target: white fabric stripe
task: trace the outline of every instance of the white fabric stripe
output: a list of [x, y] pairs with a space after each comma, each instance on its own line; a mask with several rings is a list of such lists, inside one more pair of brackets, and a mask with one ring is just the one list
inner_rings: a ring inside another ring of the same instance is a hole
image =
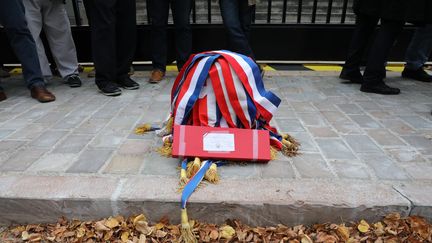
[[233, 68], [230, 65], [230, 68], [235, 89], [238, 99], [239, 102], [242, 109], [243, 113], [247, 120], [249, 124], [249, 126], [251, 126], [251, 122], [249, 113], [247, 101], [247, 97], [246, 90], [245, 90], [241, 81], [236, 74]]
[[[195, 72], [193, 74], [193, 78], [192, 76], [191, 82], [187, 90], [187, 91], [180, 101], [177, 107], [176, 115], [174, 120], [174, 124], [180, 124], [184, 118], [186, 105], [196, 88], [197, 83], [198, 79], [206, 62], [210, 57], [206, 57], [202, 59], [201, 59], [197, 65], [198, 65]], [[183, 86], [182, 89], [184, 88]]]
[[212, 87], [212, 83], [210, 79], [207, 79], [207, 87], [209, 88], [209, 92], [207, 92], [207, 111], [208, 125], [214, 127], [217, 121], [217, 113], [216, 104], [217, 104], [213, 86]]
[[236, 60], [243, 69], [243, 70], [247, 76], [249, 85], [251, 86], [253, 93], [253, 100], [258, 103], [262, 106], [268, 111], [272, 114], [277, 110], [277, 107], [272, 104], [269, 100], [261, 95], [258, 90], [256, 85], [252, 70], [248, 63], [241, 57], [231, 53], [219, 51], [214, 51], [217, 53], [225, 54], [230, 56]]
[[186, 146], [185, 139], [185, 126], [180, 126], [179, 143], [179, 155], [183, 156], [185, 153]]
[[235, 125], [236, 122], [236, 118], [235, 111], [232, 106], [230, 102], [229, 96], [227, 90], [225, 83], [225, 82], [220, 64], [217, 62], [215, 62], [215, 66], [218, 72], [218, 75], [221, 82], [221, 85], [226, 103], [228, 108], [231, 119]]
[[252, 155], [253, 161], [256, 161], [258, 158], [258, 130], [254, 129], [252, 130], [253, 132], [253, 157]]

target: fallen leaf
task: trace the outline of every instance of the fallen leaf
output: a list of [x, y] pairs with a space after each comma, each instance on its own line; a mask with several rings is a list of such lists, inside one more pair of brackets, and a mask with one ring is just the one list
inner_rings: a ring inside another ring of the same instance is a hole
[[[210, 239], [214, 240], [218, 239], [219, 235], [219, 232], [216, 230], [211, 230], [210, 235], [209, 234]], [[240, 241], [242, 237], [243, 239], [245, 238], [245, 234], [241, 235], [243, 236], [238, 236], [238, 237]]]
[[76, 233], [76, 237], [78, 238], [82, 238], [85, 234], [86, 232], [85, 228], [81, 227], [79, 228], [78, 229]]
[[119, 221], [115, 218], [110, 217], [107, 221], [105, 221], [104, 225], [109, 228], [112, 229], [118, 226], [119, 226]]
[[168, 233], [161, 230], [157, 230], [155, 234], [156, 237], [158, 238], [162, 238], [166, 236], [167, 234]]
[[313, 243], [312, 239], [307, 235], [302, 235], [301, 238], [301, 243]]
[[27, 241], [29, 238], [29, 233], [27, 231], [23, 231], [21, 234], [21, 238], [23, 241]]
[[235, 231], [232, 227], [228, 225], [225, 225], [219, 228], [220, 234], [219, 233], [220, 237], [221, 238], [229, 240], [235, 235]]
[[340, 237], [345, 241], [347, 241], [350, 237], [350, 233], [348, 228], [344, 225], [340, 225], [337, 227], [337, 231]]
[[104, 225], [105, 224], [101, 221], [99, 221], [95, 223], [95, 229], [98, 231], [109, 231], [110, 229]]
[[141, 234], [139, 238], [139, 239], [138, 243], [146, 243], [146, 236], [143, 234]]
[[370, 227], [369, 225], [365, 220], [361, 220], [358, 226], [357, 227], [360, 232], [364, 233], [368, 232]]
[[126, 231], [121, 234], [121, 238], [122, 242], [127, 242], [129, 238], [129, 234], [130, 236], [129, 232]]
[[146, 219], [145, 215], [141, 214], [137, 216], [136, 216], [133, 221], [133, 223], [135, 226], [137, 222], [139, 222], [143, 221], [147, 222], [147, 217]]

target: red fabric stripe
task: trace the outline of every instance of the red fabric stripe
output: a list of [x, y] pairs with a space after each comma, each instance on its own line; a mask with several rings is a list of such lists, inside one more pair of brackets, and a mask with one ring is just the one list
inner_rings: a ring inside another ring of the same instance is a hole
[[185, 81], [182, 86], [180, 90], [175, 104], [174, 103], [173, 112], [173, 116], [174, 118], [176, 114], [176, 110], [179, 104], [179, 103], [184, 96], [190, 86], [191, 80], [197, 68], [197, 65], [194, 65], [191, 69], [189, 73], [188, 73]]

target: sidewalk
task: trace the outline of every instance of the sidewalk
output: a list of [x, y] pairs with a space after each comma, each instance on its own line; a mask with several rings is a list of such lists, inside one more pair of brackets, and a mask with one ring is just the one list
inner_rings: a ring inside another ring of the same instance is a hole
[[[389, 72], [388, 84], [401, 88], [402, 92], [398, 97], [361, 93], [358, 85], [341, 83], [335, 72], [289, 71], [266, 72], [265, 85], [283, 99], [273, 123], [280, 131], [289, 133], [301, 142], [301, 155], [291, 159], [282, 156], [266, 165], [255, 164], [220, 167], [221, 181], [220, 185], [208, 185], [200, 189], [190, 198], [189, 211], [191, 218], [218, 224], [228, 218], [237, 218], [250, 225], [285, 223], [289, 225], [308, 223], [360, 219], [375, 220], [392, 211], [400, 211], [402, 215], [417, 214], [432, 219], [432, 84], [399, 79], [399, 73]], [[54, 103], [40, 104], [31, 98], [18, 76], [1, 81], [9, 99], [0, 103], [0, 206], [0, 224], [54, 221], [62, 215], [72, 218], [91, 219], [120, 214], [144, 213], [155, 221], [167, 214], [176, 222], [179, 218], [180, 195], [176, 192], [179, 173], [177, 160], [160, 157], [154, 150], [161, 144], [160, 139], [151, 134], [140, 136], [133, 134], [134, 126], [148, 122], [160, 123], [168, 114], [170, 88], [176, 73], [169, 73], [167, 79], [160, 84], [152, 85], [147, 83], [148, 72], [138, 72], [134, 78], [142, 85], [138, 91], [126, 91], [119, 97], [109, 98], [98, 93], [91, 80], [85, 79], [83, 88], [71, 89], [57, 80], [51, 82], [50, 88], [57, 97]]]

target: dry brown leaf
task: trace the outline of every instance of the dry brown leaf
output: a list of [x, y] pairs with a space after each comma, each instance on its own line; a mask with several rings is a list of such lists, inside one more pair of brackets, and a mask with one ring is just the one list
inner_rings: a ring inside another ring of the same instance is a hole
[[23, 241], [27, 241], [28, 240], [30, 235], [29, 234], [27, 231], [23, 231], [21, 234], [21, 238]]
[[312, 239], [307, 235], [305, 235], [305, 234], [301, 236], [301, 243], [313, 243]]
[[219, 230], [220, 233], [219, 234], [220, 238], [229, 240], [235, 235], [235, 231], [232, 227], [228, 225], [225, 225], [219, 228]]
[[342, 224], [343, 225], [339, 225], [337, 228], [338, 235], [345, 241], [346, 241], [350, 238], [350, 234], [349, 230], [346, 226]]
[[141, 234], [139, 238], [139, 239], [138, 243], [146, 243], [146, 236], [147, 235]]
[[[219, 235], [219, 232], [216, 230], [211, 230], [210, 234], [209, 235], [209, 236], [211, 240], [215, 240], [218, 239]], [[240, 236], [239, 239], [240, 241]]]
[[111, 230], [109, 228], [105, 226], [103, 221], [97, 221], [95, 224], [95, 229], [98, 231], [107, 231]]
[[167, 232], [161, 230], [157, 230], [155, 234], [156, 237], [158, 238], [162, 238], [166, 236], [167, 234]]
[[85, 235], [86, 231], [86, 229], [82, 227], [80, 227], [76, 232], [76, 236], [77, 238], [81, 238]]
[[147, 219], [144, 214], [139, 214], [141, 215], [136, 216], [133, 221], [133, 223], [135, 226], [137, 222], [143, 222], [141, 221], [147, 222]]
[[110, 231], [106, 232], [103, 239], [106, 241], [110, 240], [113, 235], [114, 232], [113, 231]]
[[106, 221], [105, 220], [104, 225], [109, 228], [112, 229], [119, 226], [119, 221], [115, 218], [111, 217]]
[[136, 223], [135, 228], [137, 231], [148, 236], [149, 235], [153, 232], [154, 228], [155, 227], [150, 227], [146, 221], [140, 221]]
[[364, 233], [368, 232], [370, 227], [369, 225], [365, 220], [361, 220], [358, 226], [357, 227], [360, 232]]

